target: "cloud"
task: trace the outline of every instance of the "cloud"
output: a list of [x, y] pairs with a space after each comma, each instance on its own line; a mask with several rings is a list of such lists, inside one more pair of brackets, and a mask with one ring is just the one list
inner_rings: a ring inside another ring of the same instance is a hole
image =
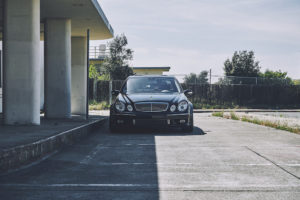
[[125, 33], [129, 40], [129, 46], [135, 50], [134, 65], [171, 65], [174, 72], [186, 73], [198, 70], [204, 68], [212, 68], [217, 73], [222, 74], [222, 68], [224, 60], [232, 55], [235, 50], [254, 50], [257, 58], [261, 63], [264, 68], [279, 69], [286, 71], [294, 78], [300, 78], [300, 57], [299, 53], [300, 47], [300, 4], [299, 0], [163, 0], [126, 0], [101, 0], [100, 3], [114, 28], [117, 33]]

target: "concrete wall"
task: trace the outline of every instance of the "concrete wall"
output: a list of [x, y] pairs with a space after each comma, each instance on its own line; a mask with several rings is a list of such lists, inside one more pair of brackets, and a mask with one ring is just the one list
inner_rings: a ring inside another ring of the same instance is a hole
[[72, 37], [72, 89], [71, 108], [72, 114], [86, 115], [87, 90], [87, 38], [85, 37]]

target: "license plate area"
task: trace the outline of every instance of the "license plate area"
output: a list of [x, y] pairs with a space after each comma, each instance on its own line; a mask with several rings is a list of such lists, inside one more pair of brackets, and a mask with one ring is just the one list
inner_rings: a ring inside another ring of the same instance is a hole
[[163, 126], [167, 124], [167, 120], [154, 119], [150, 120], [144, 119], [136, 119], [136, 125], [139, 126], [148, 127], [159, 126]]
[[164, 115], [152, 115], [152, 119], [164, 119], [165, 118]]

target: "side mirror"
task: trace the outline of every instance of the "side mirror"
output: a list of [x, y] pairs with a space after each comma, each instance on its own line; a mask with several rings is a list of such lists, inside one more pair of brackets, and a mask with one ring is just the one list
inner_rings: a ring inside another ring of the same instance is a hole
[[184, 91], [184, 94], [188, 96], [192, 96], [193, 94], [192, 90], [188, 89]]
[[112, 93], [112, 95], [116, 96], [121, 92], [118, 90], [114, 90], [110, 93]]

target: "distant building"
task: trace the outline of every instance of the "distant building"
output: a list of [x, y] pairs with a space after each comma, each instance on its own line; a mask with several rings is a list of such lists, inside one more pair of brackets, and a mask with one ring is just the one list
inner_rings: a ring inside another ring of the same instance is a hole
[[169, 66], [165, 67], [133, 67], [133, 70], [134, 74], [139, 75], [163, 75], [163, 72], [169, 72], [171, 67], [167, 67]]
[[100, 65], [104, 62], [104, 60], [109, 53], [105, 44], [102, 44], [98, 46], [90, 46], [89, 53], [89, 59], [90, 65], [94, 65], [97, 68], [101, 70], [99, 71], [105, 73], [105, 69]]

